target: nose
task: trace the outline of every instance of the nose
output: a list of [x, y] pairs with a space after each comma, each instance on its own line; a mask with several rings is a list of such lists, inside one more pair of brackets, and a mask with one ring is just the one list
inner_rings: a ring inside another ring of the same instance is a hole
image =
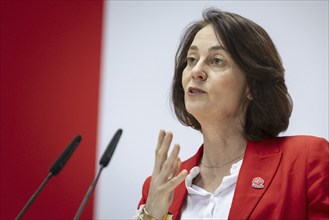
[[193, 68], [191, 72], [192, 77], [194, 80], [198, 80], [205, 81], [207, 78], [207, 74], [203, 63], [199, 60], [199, 61]]

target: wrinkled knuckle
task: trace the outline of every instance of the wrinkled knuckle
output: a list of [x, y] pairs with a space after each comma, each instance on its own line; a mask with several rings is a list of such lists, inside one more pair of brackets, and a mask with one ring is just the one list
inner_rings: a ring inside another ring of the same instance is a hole
[[163, 165], [163, 169], [168, 170], [174, 169], [173, 168], [173, 164], [171, 163], [167, 160]]
[[167, 161], [163, 164], [162, 169], [166, 170], [170, 168], [169, 164], [167, 162]]
[[156, 153], [156, 157], [162, 160], [166, 158], [167, 155], [162, 151], [160, 150]]

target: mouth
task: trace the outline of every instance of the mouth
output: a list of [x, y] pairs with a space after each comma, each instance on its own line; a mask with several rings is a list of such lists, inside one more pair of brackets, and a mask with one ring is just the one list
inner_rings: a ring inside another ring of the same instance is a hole
[[191, 95], [196, 95], [205, 93], [205, 91], [201, 89], [194, 87], [189, 87], [188, 90], [188, 94]]

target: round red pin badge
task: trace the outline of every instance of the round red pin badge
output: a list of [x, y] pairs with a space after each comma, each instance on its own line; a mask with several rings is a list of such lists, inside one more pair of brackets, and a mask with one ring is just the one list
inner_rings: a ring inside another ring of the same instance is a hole
[[255, 188], [260, 189], [264, 188], [264, 180], [260, 177], [255, 177], [254, 179], [253, 177], [252, 183], [252, 187]]

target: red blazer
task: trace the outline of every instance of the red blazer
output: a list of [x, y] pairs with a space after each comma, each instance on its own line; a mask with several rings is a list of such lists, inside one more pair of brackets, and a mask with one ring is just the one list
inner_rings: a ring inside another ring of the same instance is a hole
[[[329, 219], [329, 144], [325, 139], [308, 136], [294, 136], [292, 137], [280, 137], [257, 142], [248, 142], [239, 175], [228, 219]], [[173, 213], [173, 219], [179, 219], [187, 192], [184, 181], [175, 189], [173, 201], [168, 211]], [[203, 153], [203, 146], [201, 146], [197, 153], [192, 157], [182, 163], [181, 168], [190, 171], [193, 167], [198, 165]], [[141, 199], [138, 206], [145, 204], [149, 190], [151, 177], [148, 177], [144, 182]], [[256, 188], [252, 187], [252, 181], [254, 177], [261, 177], [264, 181], [264, 188]]]

